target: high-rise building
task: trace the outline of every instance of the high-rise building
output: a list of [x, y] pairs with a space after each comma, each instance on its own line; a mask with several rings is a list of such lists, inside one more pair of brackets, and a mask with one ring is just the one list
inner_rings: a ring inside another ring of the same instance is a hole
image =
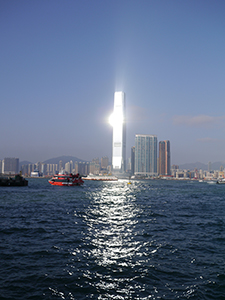
[[19, 172], [19, 158], [4, 158], [4, 160], [2, 162], [2, 173], [7, 174], [18, 174]]
[[106, 170], [108, 166], [109, 162], [108, 158], [109, 157], [105, 156], [101, 158], [101, 169]]
[[93, 162], [96, 164], [99, 164], [99, 158], [97, 157], [98, 158], [93, 158], [92, 161]]
[[32, 164], [28, 164], [28, 175], [30, 175], [32, 171]]
[[73, 168], [73, 162], [74, 161], [70, 160], [70, 172], [72, 172]]
[[[48, 164], [42, 163], [41, 170], [42, 176], [45, 175], [46, 175], [47, 165]], [[54, 171], [55, 171], [55, 170], [54, 169]], [[54, 173], [55, 175], [55, 172]]]
[[113, 172], [120, 172], [122, 173], [126, 171], [126, 133], [125, 112], [125, 96], [124, 92], [120, 91], [119, 92], [115, 92], [114, 97], [114, 101], [113, 122], [113, 131], [112, 152], [112, 164]]
[[170, 141], [166, 140], [167, 141], [160, 141], [159, 144], [159, 167], [158, 172], [159, 170], [159, 175], [169, 175], [171, 174], [170, 165]]
[[146, 135], [136, 134], [135, 137], [135, 175], [150, 176], [158, 175], [157, 174], [157, 136], [155, 135]]
[[67, 173], [71, 173], [71, 166], [70, 162], [66, 162], [68, 163], [65, 163], [65, 170]]
[[131, 149], [131, 174], [134, 175], [135, 167], [135, 149], [134, 145]]
[[61, 159], [59, 162], [59, 172], [63, 170], [63, 163]]

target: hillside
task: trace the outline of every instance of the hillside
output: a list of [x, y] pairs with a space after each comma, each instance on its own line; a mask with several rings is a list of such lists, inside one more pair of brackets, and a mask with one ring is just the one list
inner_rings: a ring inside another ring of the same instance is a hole
[[[204, 171], [207, 170], [208, 170], [208, 164], [205, 164], [198, 162], [194, 163], [188, 163], [179, 165], [179, 169], [193, 170], [196, 169], [200, 170], [200, 169]], [[217, 162], [211, 163], [211, 170], [220, 170], [220, 168], [222, 165], [225, 169], [225, 164], [224, 160], [223, 162], [219, 161], [221, 162]]]
[[64, 164], [71, 161], [72, 160], [74, 162], [86, 162], [86, 161], [76, 157], [72, 156], [60, 156], [58, 157], [49, 159], [45, 161], [43, 161], [43, 163], [50, 164], [59, 164], [60, 159], [61, 160], [63, 164]]
[[[50, 164], [59, 164], [60, 159], [63, 163], [64, 164], [71, 161], [72, 160], [74, 162], [78, 161], [79, 162], [86, 162], [86, 161], [73, 156], [58, 156], [60, 157], [52, 158], [51, 158], [47, 160], [43, 161], [43, 163]], [[33, 164], [33, 163], [37, 163], [38, 162], [22, 161], [20, 162], [19, 163], [19, 164], [20, 169], [22, 165]]]

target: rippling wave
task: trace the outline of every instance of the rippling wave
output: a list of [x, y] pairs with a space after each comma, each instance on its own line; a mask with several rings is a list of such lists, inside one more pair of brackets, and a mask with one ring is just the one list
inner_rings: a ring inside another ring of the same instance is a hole
[[28, 187], [18, 188], [0, 188], [1, 239], [0, 299], [144, 299], [225, 299], [225, 266], [224, 262], [225, 222], [225, 187], [196, 182], [158, 181], [134, 181], [128, 185], [126, 180], [115, 182], [87, 182], [83, 187], [50, 187], [46, 179], [30, 179]]

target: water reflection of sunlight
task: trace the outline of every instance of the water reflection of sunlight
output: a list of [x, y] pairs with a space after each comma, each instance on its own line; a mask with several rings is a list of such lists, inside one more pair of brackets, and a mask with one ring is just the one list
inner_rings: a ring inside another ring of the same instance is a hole
[[146, 290], [146, 283], [144, 279], [152, 276], [149, 269], [154, 269], [151, 260], [152, 255], [157, 253], [154, 240], [149, 240], [148, 236], [144, 235], [143, 222], [143, 215], [145, 206], [141, 205], [139, 199], [148, 194], [149, 196], [149, 189], [146, 184], [139, 182], [132, 182], [132, 184], [127, 184], [128, 180], [120, 180], [117, 182], [103, 182], [90, 184], [83, 197], [85, 200], [83, 208], [76, 216], [81, 217], [82, 221], [79, 228], [81, 229], [82, 243], [76, 248], [71, 251], [73, 263], [69, 266], [68, 271], [71, 276], [79, 272], [79, 274], [76, 279], [76, 286], [82, 290], [91, 292], [90, 297], [98, 294], [98, 300], [103, 299], [134, 299], [134, 294], [137, 299], [148, 299], [139, 295], [150, 295]]
[[[192, 266], [197, 264], [193, 255], [189, 261], [184, 259], [183, 240], [178, 238], [182, 234], [177, 227], [184, 224], [183, 220], [179, 223], [171, 224], [176, 206], [182, 195], [176, 192], [176, 186], [171, 190], [169, 184], [166, 189], [164, 184], [158, 181], [154, 182], [148, 181], [132, 182], [128, 185], [126, 180], [116, 182], [96, 182], [88, 184], [82, 194], [82, 202], [74, 212], [75, 225], [73, 243], [68, 239], [69, 250], [71, 254], [69, 258], [70, 262], [66, 265], [65, 269], [71, 279], [68, 280], [68, 287], [71, 291], [71, 299], [75, 299], [72, 293], [78, 298], [101, 299], [173, 299], [194, 297], [198, 286], [192, 283], [191, 277], [187, 278], [187, 284], [183, 282], [185, 278], [184, 271], [185, 267], [194, 270]], [[51, 292], [60, 297], [61, 292], [54, 288]], [[64, 293], [62, 297], [67, 298]], [[181, 191], [183, 195], [183, 187]]]
[[86, 218], [89, 233], [87, 237], [90, 241], [93, 247], [91, 253], [95, 259], [96, 263], [100, 266], [108, 266], [114, 264], [115, 266], [124, 265], [131, 263], [132, 258], [138, 248], [132, 237], [133, 230], [137, 221], [135, 217], [137, 213], [137, 209], [135, 206], [134, 199], [130, 195], [129, 188], [127, 188], [123, 181], [119, 184], [115, 185], [105, 186], [100, 192], [95, 194], [92, 205], [87, 213]]

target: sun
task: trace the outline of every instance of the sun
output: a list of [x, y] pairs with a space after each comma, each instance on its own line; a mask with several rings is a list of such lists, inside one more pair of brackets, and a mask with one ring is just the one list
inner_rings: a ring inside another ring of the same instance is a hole
[[109, 123], [113, 128], [115, 121], [114, 113], [112, 113], [109, 117]]
[[121, 113], [117, 113], [117, 115], [114, 111], [109, 117], [109, 124], [114, 127], [114, 126], [119, 125], [121, 125], [123, 122], [123, 115]]

